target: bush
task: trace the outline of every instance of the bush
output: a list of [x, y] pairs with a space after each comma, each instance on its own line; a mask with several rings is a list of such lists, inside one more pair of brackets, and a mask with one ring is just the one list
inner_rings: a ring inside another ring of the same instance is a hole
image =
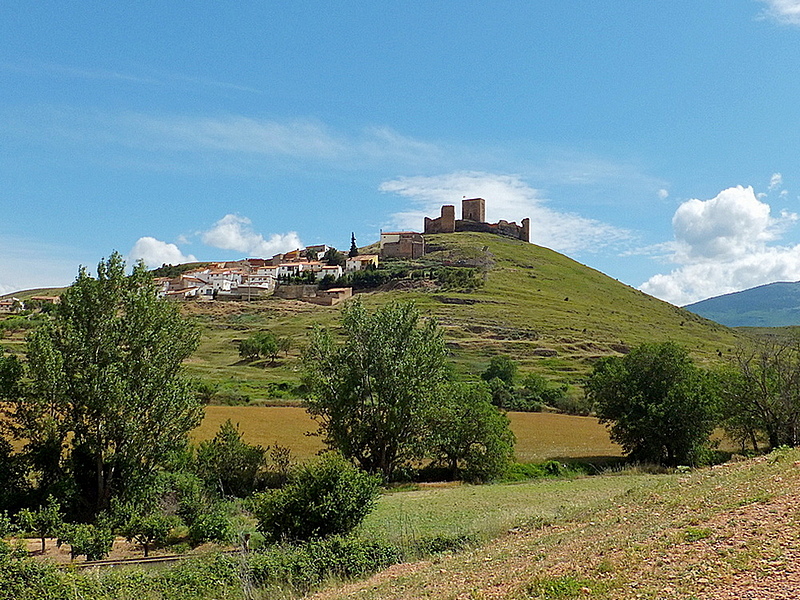
[[360, 523], [373, 508], [379, 492], [379, 478], [369, 475], [358, 469], [337, 454], [329, 453], [316, 462], [304, 465], [296, 472], [288, 484], [280, 490], [263, 493], [253, 498], [253, 511], [258, 521], [258, 528], [269, 541], [290, 541], [307, 540], [348, 533]]
[[503, 355], [499, 355], [491, 358], [486, 370], [481, 374], [482, 380], [490, 382], [497, 377], [509, 386], [513, 386], [514, 380], [517, 370], [517, 363], [507, 356]]
[[360, 577], [380, 570], [401, 561], [400, 553], [395, 546], [376, 541], [366, 541], [353, 538], [335, 536], [321, 540], [315, 540], [299, 545], [274, 546], [265, 551], [250, 555], [250, 564], [251, 574], [256, 584], [263, 586], [291, 584], [297, 591], [305, 592], [332, 576], [344, 579]]
[[232, 541], [235, 536], [234, 528], [230, 518], [226, 512], [220, 507], [215, 507], [211, 512], [199, 515], [189, 527], [189, 537], [192, 544], [197, 545], [208, 541], [224, 543]]
[[210, 488], [215, 490], [223, 496], [245, 497], [253, 493], [259, 486], [259, 481], [266, 463], [266, 449], [257, 445], [250, 445], [244, 442], [238, 426], [227, 420], [220, 428], [214, 438], [200, 443], [197, 453], [197, 472]]

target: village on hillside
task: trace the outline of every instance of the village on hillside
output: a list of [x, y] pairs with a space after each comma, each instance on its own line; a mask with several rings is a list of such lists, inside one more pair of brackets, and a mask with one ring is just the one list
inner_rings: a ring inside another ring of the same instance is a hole
[[[350, 251], [345, 254], [326, 244], [313, 245], [274, 255], [270, 258], [247, 258], [235, 261], [219, 261], [204, 263], [173, 275], [156, 276], [155, 281], [160, 297], [177, 300], [256, 300], [272, 295], [286, 299], [295, 299], [321, 305], [332, 306], [352, 296], [353, 286], [337, 284], [348, 279], [344, 276], [357, 272], [377, 269], [382, 259], [417, 259], [425, 256], [425, 235], [471, 231], [491, 233], [511, 237], [529, 242], [530, 220], [524, 218], [521, 225], [503, 220], [496, 223], [487, 223], [485, 217], [486, 201], [482, 198], [463, 198], [462, 203], [462, 219], [455, 219], [455, 205], [444, 205], [438, 218], [425, 218], [424, 233], [409, 231], [381, 232], [377, 254], [360, 254], [353, 239]], [[25, 308], [25, 303], [17, 298], [0, 299], [0, 312], [15, 312]], [[58, 302], [58, 297], [32, 297], [35, 302], [49, 303]], [[164, 265], [163, 270], [172, 266]]]

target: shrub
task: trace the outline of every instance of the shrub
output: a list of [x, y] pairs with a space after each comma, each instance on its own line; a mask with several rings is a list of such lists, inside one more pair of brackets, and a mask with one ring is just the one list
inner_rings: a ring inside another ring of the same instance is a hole
[[503, 355], [499, 355], [491, 358], [488, 366], [481, 376], [485, 381], [489, 382], [495, 378], [499, 378], [509, 386], [513, 386], [514, 380], [517, 369], [517, 363], [507, 356]]
[[197, 453], [197, 468], [198, 474], [208, 486], [224, 496], [244, 497], [253, 493], [259, 485], [259, 480], [266, 463], [266, 449], [257, 445], [250, 445], [244, 442], [239, 427], [228, 420], [221, 425], [214, 438], [200, 443]]
[[363, 472], [337, 454], [330, 453], [323, 456], [319, 461], [301, 466], [284, 488], [255, 496], [253, 503], [253, 511], [258, 521], [258, 527], [268, 540], [277, 541], [309, 540], [348, 533], [359, 524], [373, 508], [379, 492], [379, 479]]
[[263, 586], [291, 584], [297, 590], [305, 592], [332, 576], [345, 579], [363, 576], [385, 568], [400, 561], [400, 553], [396, 547], [379, 541], [367, 541], [349, 537], [334, 536], [326, 539], [309, 541], [303, 544], [274, 546], [265, 551], [251, 555], [250, 560], [251, 575], [258, 585]]
[[230, 518], [221, 507], [216, 507], [209, 512], [199, 515], [189, 527], [189, 537], [192, 544], [197, 545], [209, 541], [225, 543], [233, 540], [235, 536], [234, 528]]

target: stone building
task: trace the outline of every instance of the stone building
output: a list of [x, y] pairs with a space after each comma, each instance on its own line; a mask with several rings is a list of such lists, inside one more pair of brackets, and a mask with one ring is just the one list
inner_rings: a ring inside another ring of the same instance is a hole
[[530, 218], [523, 219], [521, 225], [503, 220], [493, 223], [487, 223], [485, 219], [485, 200], [482, 198], [462, 199], [462, 219], [455, 219], [455, 205], [444, 205], [441, 209], [441, 216], [437, 218], [425, 218], [424, 234], [450, 233], [465, 231], [486, 232], [513, 237], [528, 242], [530, 241]]
[[425, 248], [423, 235], [418, 232], [381, 232], [380, 243], [380, 258], [421, 258], [425, 253]]

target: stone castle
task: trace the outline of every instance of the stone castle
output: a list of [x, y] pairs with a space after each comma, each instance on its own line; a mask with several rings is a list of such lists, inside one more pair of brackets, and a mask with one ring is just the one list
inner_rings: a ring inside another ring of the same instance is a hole
[[496, 223], [486, 223], [485, 218], [485, 200], [481, 198], [466, 199], [462, 199], [462, 219], [455, 219], [455, 205], [444, 205], [441, 209], [441, 216], [433, 219], [426, 217], [424, 223], [424, 234], [450, 233], [466, 231], [483, 232], [504, 235], [522, 240], [526, 242], [530, 242], [530, 218], [523, 219], [521, 225], [503, 220]]

